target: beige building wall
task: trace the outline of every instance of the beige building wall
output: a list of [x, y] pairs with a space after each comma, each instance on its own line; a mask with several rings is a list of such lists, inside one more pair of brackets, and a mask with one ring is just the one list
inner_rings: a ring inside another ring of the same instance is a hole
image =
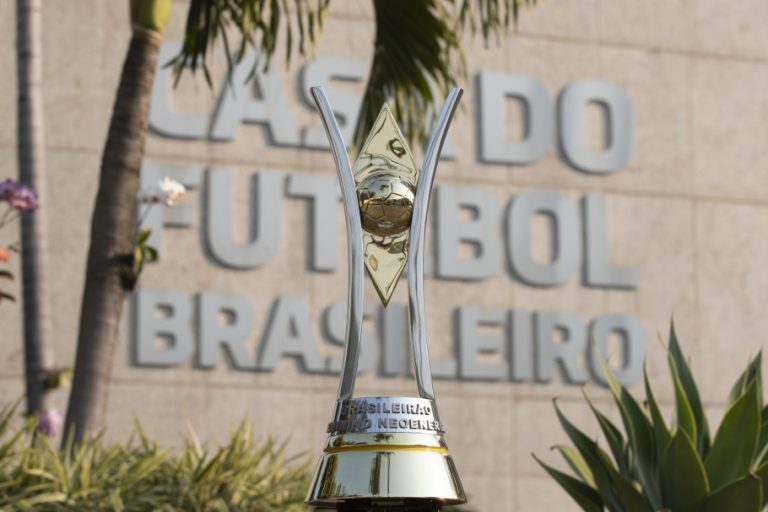
[[[482, 283], [427, 279], [430, 347], [436, 359], [451, 353], [453, 313], [457, 306], [572, 312], [587, 321], [606, 312], [628, 313], [640, 319], [646, 331], [648, 370], [664, 405], [672, 400], [659, 333], [665, 336], [672, 314], [714, 420], [719, 417], [729, 386], [750, 356], [763, 346], [768, 326], [768, 236], [768, 132], [768, 3], [756, 0], [724, 3], [712, 0], [641, 2], [634, 0], [550, 0], [523, 14], [517, 33], [486, 49], [479, 38], [465, 40], [470, 76], [481, 70], [527, 74], [543, 82], [553, 102], [565, 85], [587, 77], [612, 81], [624, 89], [635, 109], [635, 145], [629, 165], [606, 177], [576, 172], [553, 149], [530, 166], [489, 165], [476, 161], [475, 81], [467, 80], [465, 101], [451, 131], [458, 158], [439, 167], [437, 184], [481, 186], [492, 191], [503, 207], [518, 193], [533, 189], [555, 189], [575, 199], [594, 193], [606, 198], [611, 262], [640, 270], [639, 286], [632, 291], [583, 287], [578, 275], [559, 288], [534, 288], [521, 283], [506, 269]], [[95, 0], [48, 0], [44, 7], [45, 108], [49, 188], [51, 291], [57, 362], [69, 366], [73, 363], [90, 219], [100, 158], [117, 81], [130, 34], [126, 2]], [[126, 437], [137, 417], [151, 435], [174, 446], [190, 427], [206, 439], [219, 440], [244, 417], [252, 420], [259, 434], [290, 438], [290, 451], [319, 456], [338, 382], [336, 375], [303, 375], [291, 359], [282, 360], [273, 373], [231, 370], [223, 358], [214, 370], [199, 370], [190, 362], [168, 370], [131, 366], [129, 339], [124, 337], [116, 354], [109, 409], [109, 438]], [[577, 510], [567, 497], [532, 460], [531, 452], [559, 465], [549, 447], [566, 440], [557, 423], [550, 400], [558, 396], [565, 411], [589, 432], [598, 433], [577, 386], [566, 386], [558, 378], [551, 384], [441, 380], [435, 385], [447, 439], [472, 504], [480, 511]], [[307, 271], [306, 202], [298, 199], [281, 199], [283, 223], [278, 255], [262, 268], [244, 273], [214, 263], [204, 249], [201, 226], [163, 231], [162, 261], [146, 268], [140, 286], [146, 289], [172, 289], [192, 295], [204, 290], [246, 296], [254, 305], [256, 325], [249, 342], [254, 349], [260, 341], [275, 296], [301, 296], [309, 309], [313, 334], [327, 356], [340, 353], [323, 339], [320, 328], [322, 310], [346, 296], [344, 222], [338, 206], [339, 266], [334, 274]], [[335, 174], [330, 153], [270, 146], [263, 126], [243, 125], [232, 142], [181, 141], [149, 134], [146, 157], [155, 161], [232, 168], [241, 186], [256, 169], [272, 168], [287, 173]], [[15, 176], [15, 103], [14, 2], [0, 0], [0, 178]], [[315, 54], [369, 58], [372, 47], [372, 12], [367, 2], [335, 0]], [[11, 400], [23, 393], [20, 307], [3, 302], [0, 311], [0, 399]], [[185, 79], [174, 98], [180, 109], [208, 111], [217, 99], [202, 80]], [[409, 378], [381, 378], [369, 372], [359, 379], [358, 394], [415, 394], [415, 385]], [[317, 116], [297, 99], [300, 63], [297, 59], [282, 73], [292, 115], [299, 125], [317, 123]], [[245, 233], [246, 192], [235, 193], [236, 233]], [[178, 2], [167, 40], [181, 40], [185, 3]], [[537, 256], [547, 257], [546, 229], [535, 229], [534, 245]], [[611, 408], [606, 390], [590, 383], [585, 390], [602, 406]], [[187, 205], [201, 206], [200, 192], [191, 192]], [[14, 241], [16, 233], [0, 232], [0, 243]], [[402, 283], [394, 300], [406, 301]], [[594, 139], [600, 135], [591, 124], [586, 130]], [[367, 301], [377, 300], [368, 286]], [[214, 69], [224, 70], [220, 56]]]

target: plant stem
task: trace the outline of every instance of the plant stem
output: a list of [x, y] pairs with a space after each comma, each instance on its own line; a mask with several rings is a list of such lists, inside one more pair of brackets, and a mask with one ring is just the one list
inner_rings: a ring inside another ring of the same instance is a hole
[[143, 213], [140, 217], [137, 223], [137, 230], [140, 231], [143, 223], [152, 209], [155, 203], [153, 202], [154, 203], [149, 203], [149, 204]]
[[10, 214], [15, 210], [9, 205], [5, 211], [0, 219], [0, 229], [1, 229], [10, 221], [8, 218]]

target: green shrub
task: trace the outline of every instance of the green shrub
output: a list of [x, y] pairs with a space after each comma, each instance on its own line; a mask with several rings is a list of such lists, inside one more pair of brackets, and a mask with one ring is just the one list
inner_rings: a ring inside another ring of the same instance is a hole
[[14, 425], [16, 406], [7, 406], [0, 413], [0, 511], [152, 511], [193, 511], [197, 512], [242, 511], [298, 511], [303, 509], [303, 502], [310, 481], [306, 462], [284, 457], [284, 447], [271, 440], [257, 443], [251, 429], [245, 423], [232, 433], [227, 444], [216, 449], [206, 448], [194, 439], [185, 440], [184, 448], [176, 452], [163, 449], [153, 442], [137, 426], [135, 439], [125, 444], [106, 444], [100, 439], [87, 440], [75, 448], [57, 450], [45, 436], [35, 435], [34, 424]]
[[556, 446], [576, 476], [559, 471], [536, 459], [585, 512], [641, 512], [760, 512], [768, 501], [768, 406], [763, 405], [760, 353], [753, 359], [731, 390], [727, 410], [713, 439], [711, 439], [701, 399], [689, 367], [683, 356], [673, 327], [670, 334], [668, 359], [675, 395], [674, 419], [667, 425], [661, 414], [646, 374], [645, 379], [646, 400], [642, 406], [615, 378], [606, 365], [604, 369], [622, 420], [623, 432], [587, 399], [608, 445], [611, 457], [596, 442], [573, 425], [554, 403], [559, 421], [574, 446]]

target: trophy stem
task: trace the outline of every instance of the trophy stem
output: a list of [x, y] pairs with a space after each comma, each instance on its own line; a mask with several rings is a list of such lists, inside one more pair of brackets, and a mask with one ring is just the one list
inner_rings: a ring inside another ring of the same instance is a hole
[[363, 313], [363, 284], [364, 274], [362, 234], [362, 225], [355, 183], [342, 135], [332, 109], [322, 87], [312, 87], [310, 90], [320, 113], [323, 124], [330, 142], [342, 191], [346, 219], [348, 254], [349, 282], [349, 290], [347, 306], [346, 343], [342, 366], [342, 371], [338, 394], [340, 400], [350, 399], [353, 395], [358, 365], [361, 344]]
[[450, 124], [463, 92], [462, 88], [452, 88], [443, 106], [427, 147], [425, 159], [419, 175], [410, 232], [411, 239], [407, 263], [409, 290], [409, 308], [411, 332], [415, 371], [415, 377], [420, 397], [435, 400], [427, 344], [424, 295], [424, 243], [430, 197], [439, 158]]

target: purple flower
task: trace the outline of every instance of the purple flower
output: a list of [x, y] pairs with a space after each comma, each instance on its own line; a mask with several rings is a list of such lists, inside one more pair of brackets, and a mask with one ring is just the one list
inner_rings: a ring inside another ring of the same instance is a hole
[[7, 201], [11, 207], [21, 212], [31, 211], [37, 207], [38, 201], [37, 193], [29, 186], [10, 179], [0, 182], [0, 201]]
[[38, 419], [38, 427], [39, 431], [48, 437], [53, 437], [59, 432], [63, 423], [63, 419], [60, 413], [54, 408], [45, 411], [41, 413]]

